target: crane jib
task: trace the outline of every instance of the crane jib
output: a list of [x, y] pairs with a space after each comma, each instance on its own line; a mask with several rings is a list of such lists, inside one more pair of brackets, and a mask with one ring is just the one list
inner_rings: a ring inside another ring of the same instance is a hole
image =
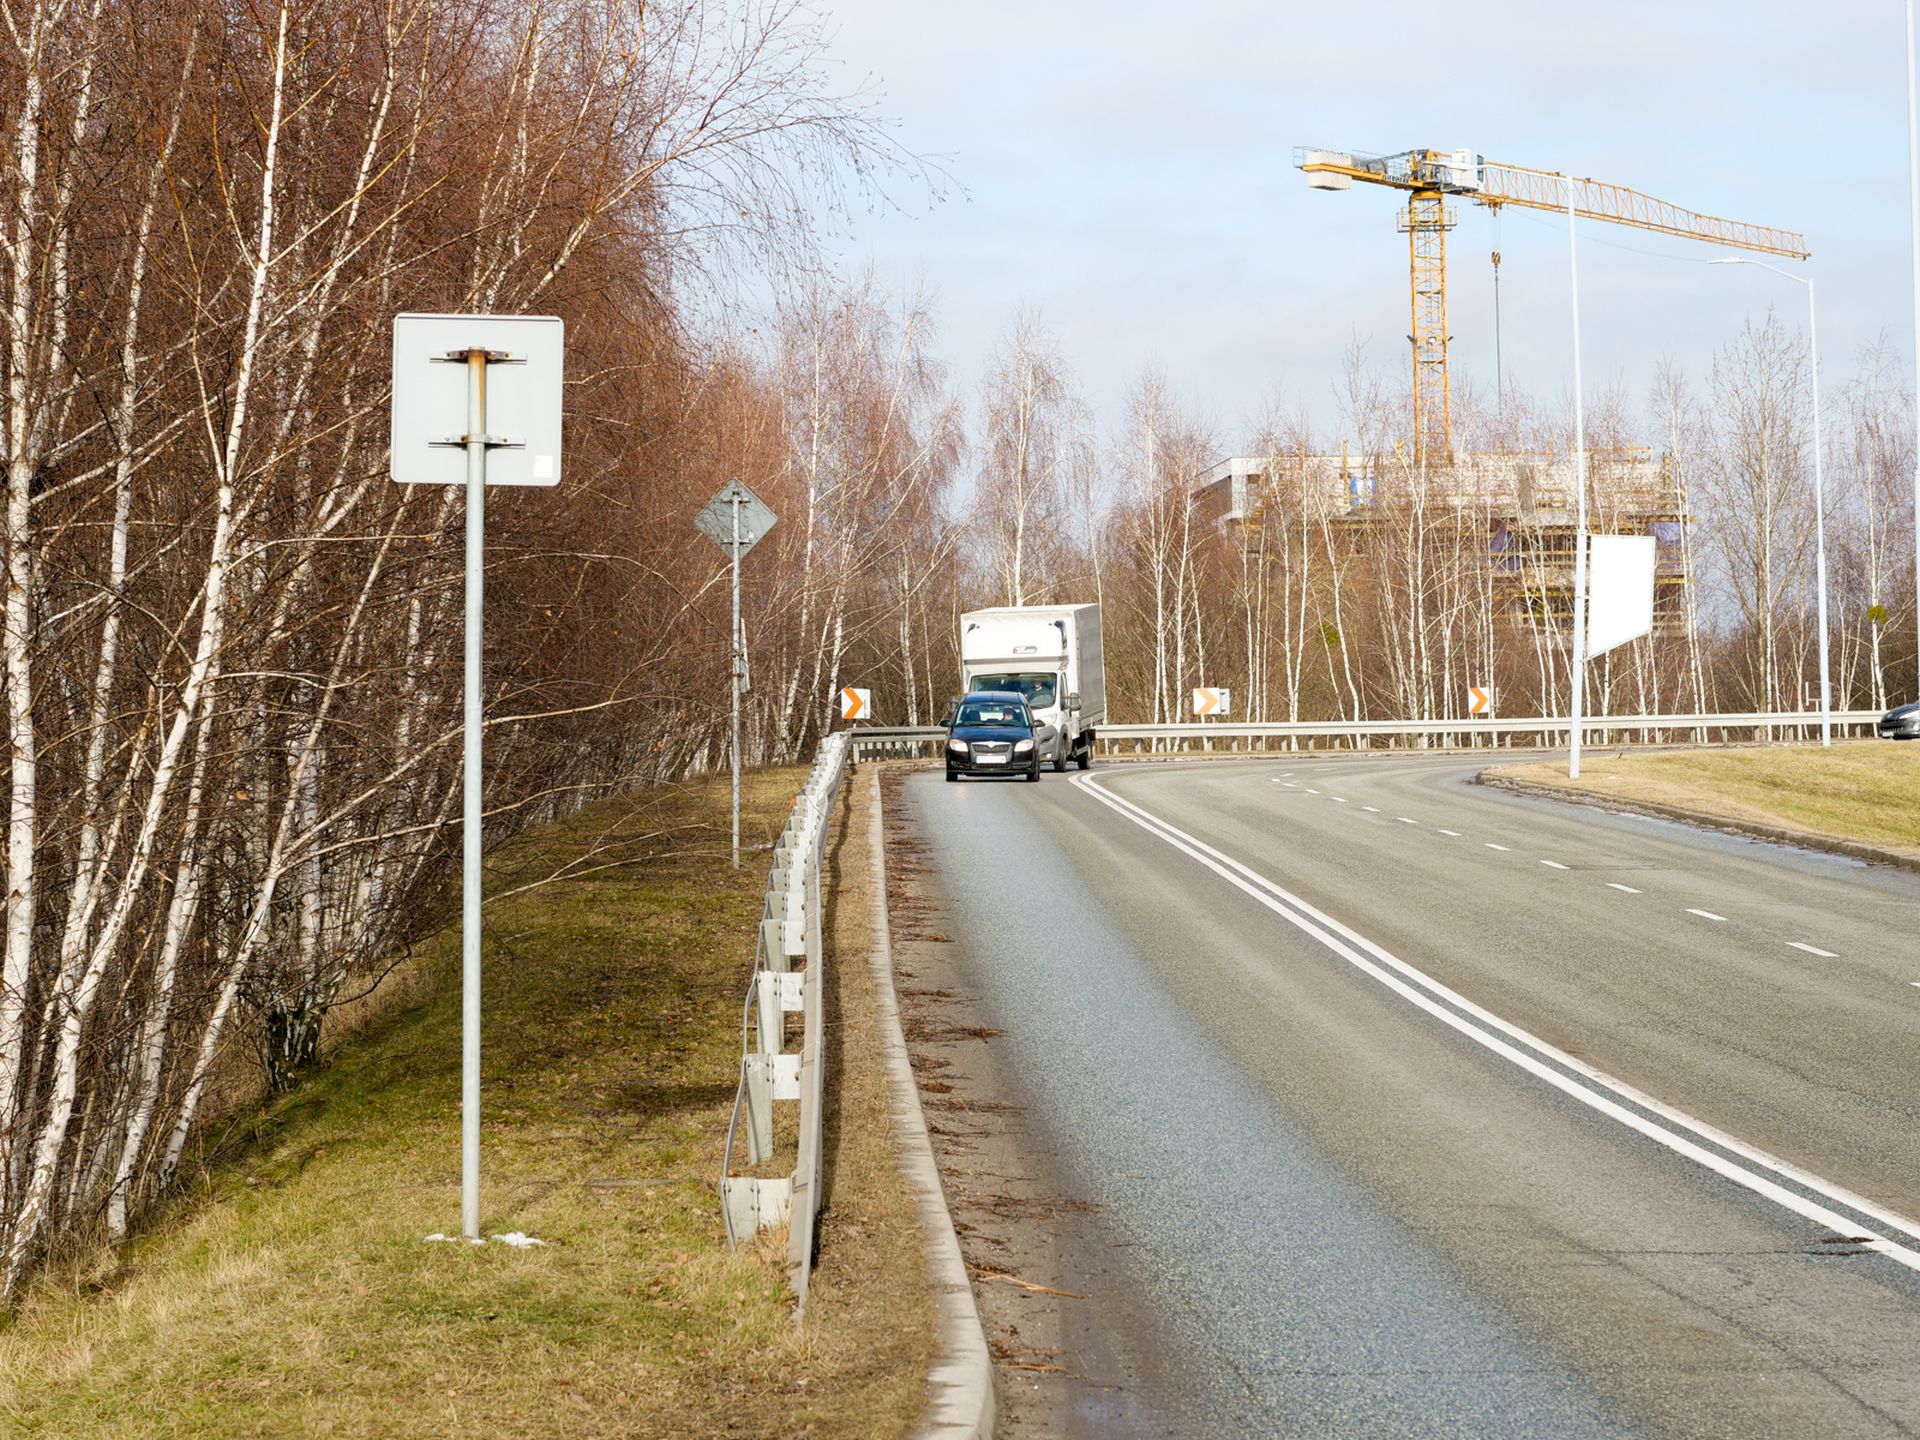
[[1574, 212], [1585, 218], [1798, 259], [1811, 258], [1804, 236], [1797, 232], [1703, 214], [1617, 184], [1488, 160], [1470, 151], [1412, 150], [1384, 156], [1304, 147], [1296, 152], [1296, 166], [1311, 176], [1331, 176], [1412, 191], [1430, 191], [1463, 196], [1488, 207], [1511, 205], [1565, 213], [1568, 184], [1574, 187]]
[[1300, 146], [1294, 160], [1314, 189], [1345, 190], [1357, 181], [1408, 191], [1408, 203], [1398, 219], [1409, 240], [1415, 462], [1451, 463], [1451, 406], [1448, 350], [1446, 234], [1455, 222], [1445, 198], [1460, 195], [1495, 212], [1508, 205], [1576, 216], [1739, 249], [1803, 260], [1811, 257], [1803, 234], [1699, 213], [1620, 185], [1491, 161], [1473, 150], [1414, 149], [1387, 155]]

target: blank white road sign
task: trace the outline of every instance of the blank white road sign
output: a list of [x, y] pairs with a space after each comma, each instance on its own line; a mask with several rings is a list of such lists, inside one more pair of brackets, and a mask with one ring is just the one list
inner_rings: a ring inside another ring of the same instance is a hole
[[871, 692], [868, 688], [843, 687], [840, 692], [840, 702], [841, 718], [849, 720], [869, 718], [871, 706]]
[[1588, 578], [1587, 655], [1590, 659], [1651, 632], [1656, 559], [1655, 539], [1650, 536], [1594, 535], [1589, 538]]
[[393, 335], [391, 477], [401, 483], [458, 485], [466, 483], [467, 455], [458, 443], [468, 429], [468, 365], [447, 356], [478, 347], [507, 357], [486, 366], [486, 421], [488, 434], [513, 443], [488, 447], [486, 478], [489, 485], [552, 486], [560, 479], [564, 322], [548, 316], [403, 314], [395, 316]]
[[1231, 713], [1231, 689], [1214, 687], [1197, 687], [1192, 690], [1192, 708], [1195, 716], [1225, 716]]

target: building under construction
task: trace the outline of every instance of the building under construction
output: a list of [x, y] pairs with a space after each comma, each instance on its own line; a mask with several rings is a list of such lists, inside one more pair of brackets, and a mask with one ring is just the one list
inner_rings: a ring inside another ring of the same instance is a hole
[[[1305, 454], [1224, 460], [1194, 482], [1204, 512], [1226, 528], [1262, 526], [1275, 495], [1296, 495], [1331, 526], [1350, 533], [1381, 529], [1418, 486], [1426, 503], [1450, 507], [1464, 532], [1477, 536], [1507, 613], [1534, 626], [1571, 630], [1577, 527], [1572, 454], [1460, 454], [1453, 449], [1447, 281], [1447, 235], [1456, 223], [1452, 200], [1479, 205], [1497, 216], [1504, 207], [1551, 213], [1567, 220], [1570, 257], [1578, 221], [1624, 226], [1739, 251], [1803, 260], [1810, 255], [1802, 234], [1700, 213], [1621, 185], [1488, 159], [1473, 149], [1416, 148], [1383, 156], [1345, 149], [1301, 147], [1294, 158], [1311, 188], [1338, 193], [1362, 184], [1406, 195], [1396, 225], [1408, 238], [1412, 424], [1410, 446], [1381, 463]], [[1588, 451], [1588, 517], [1593, 533], [1652, 535], [1656, 542], [1655, 631], [1677, 630], [1685, 616], [1688, 522], [1669, 461], [1639, 449]], [[1497, 392], [1507, 384], [1499, 358], [1499, 249], [1492, 251]]]
[[[1463, 517], [1483, 548], [1503, 608], [1519, 621], [1570, 631], [1574, 592], [1576, 513], [1572, 455], [1496, 453], [1461, 457], [1426, 473], [1425, 500]], [[1405, 465], [1375, 466], [1347, 456], [1296, 453], [1270, 457], [1236, 457], [1221, 461], [1194, 481], [1194, 498], [1203, 517], [1231, 533], [1264, 526], [1276, 503], [1303, 505], [1337, 531], [1358, 535], [1387, 525], [1413, 479]], [[1656, 540], [1655, 633], [1676, 631], [1684, 621], [1687, 574], [1686, 516], [1669, 460], [1638, 448], [1592, 452], [1587, 456], [1589, 521], [1593, 533], [1650, 535]]]

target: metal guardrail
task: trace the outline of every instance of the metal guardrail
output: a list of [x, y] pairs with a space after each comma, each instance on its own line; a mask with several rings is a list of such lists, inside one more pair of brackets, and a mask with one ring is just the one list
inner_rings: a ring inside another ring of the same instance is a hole
[[[839, 732], [825, 739], [775, 849], [756, 946], [755, 967], [743, 1007], [740, 1076], [729, 1126], [720, 1187], [730, 1246], [782, 1222], [788, 1225], [788, 1275], [803, 1316], [812, 1266], [819, 1198], [823, 1132], [821, 865], [833, 803], [843, 783], [852, 751], [852, 732]], [[774, 1175], [735, 1174], [736, 1151], [744, 1128], [747, 1169], [766, 1169], [783, 1146], [775, 1124], [777, 1104], [798, 1104], [792, 1171]], [[801, 1015], [800, 1049], [788, 1051], [788, 1015]]]
[[[1096, 728], [1097, 747], [1106, 753], [1182, 753], [1194, 749], [1264, 750], [1273, 741], [1333, 741], [1333, 748], [1365, 748], [1367, 740], [1413, 738], [1425, 743], [1449, 744], [1461, 736], [1492, 744], [1530, 736], [1547, 745], [1567, 744], [1571, 727], [1566, 717], [1409, 720], [1273, 722], [1208, 721], [1171, 724], [1109, 724]], [[1587, 744], [1617, 743], [1608, 737], [1725, 740], [1737, 731], [1770, 737], [1772, 731], [1818, 732], [1819, 711], [1794, 712], [1726, 712], [1640, 716], [1590, 716], [1581, 726]], [[867, 727], [850, 731], [855, 759], [874, 759], [923, 754], [946, 735], [942, 727]], [[1841, 732], [1863, 728], [1871, 733], [1882, 711], [1832, 711], [1832, 726]]]

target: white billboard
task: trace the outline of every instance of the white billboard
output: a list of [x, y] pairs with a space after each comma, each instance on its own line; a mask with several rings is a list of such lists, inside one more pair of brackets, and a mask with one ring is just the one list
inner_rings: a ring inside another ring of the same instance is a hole
[[1654, 577], [1656, 556], [1655, 540], [1652, 536], [1594, 535], [1589, 538], [1587, 652], [1589, 659], [1649, 633], [1652, 627]]

